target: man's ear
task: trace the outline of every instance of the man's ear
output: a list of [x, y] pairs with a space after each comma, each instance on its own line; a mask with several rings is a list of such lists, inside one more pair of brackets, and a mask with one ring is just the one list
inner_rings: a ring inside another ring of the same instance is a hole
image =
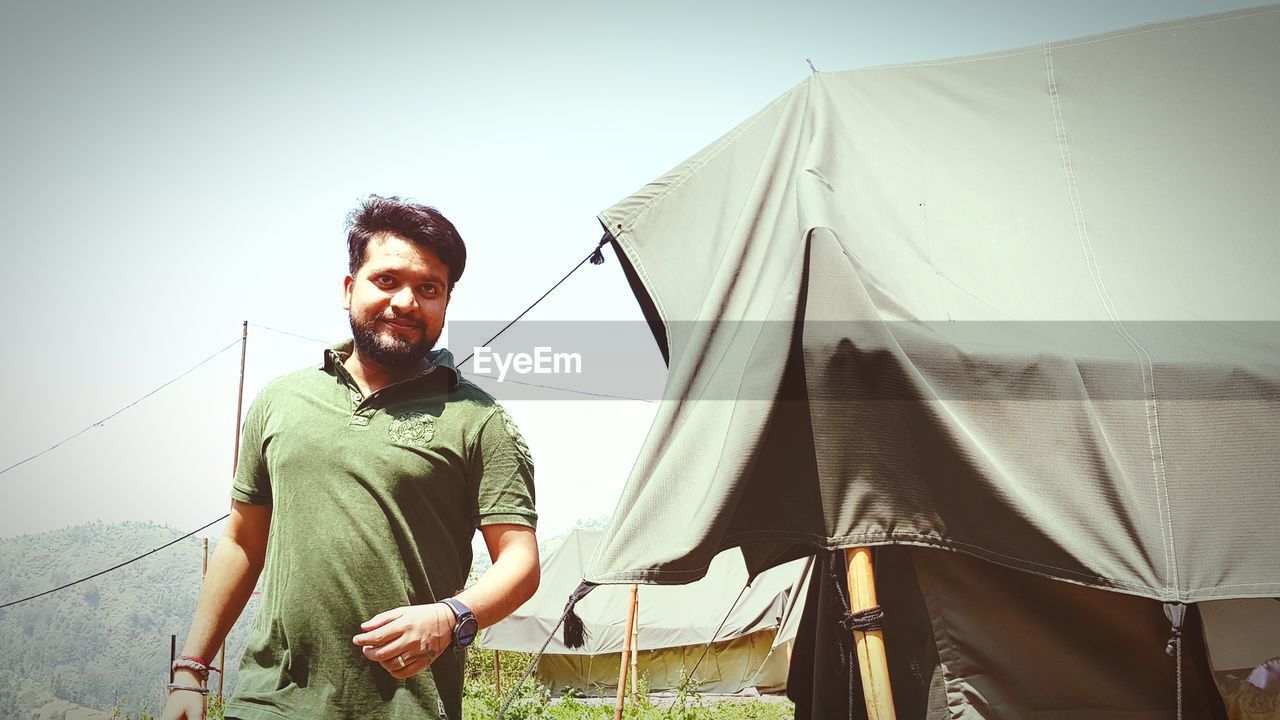
[[350, 311], [351, 307], [352, 291], [354, 282], [354, 278], [349, 274], [344, 277], [343, 286], [343, 297], [342, 306], [344, 310]]

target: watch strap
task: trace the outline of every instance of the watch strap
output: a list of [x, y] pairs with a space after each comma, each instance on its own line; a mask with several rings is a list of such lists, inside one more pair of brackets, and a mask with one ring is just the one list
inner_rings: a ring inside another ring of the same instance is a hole
[[457, 648], [465, 648], [471, 645], [475, 638], [478, 631], [478, 622], [473, 612], [463, 603], [455, 598], [450, 597], [442, 600], [454, 613], [456, 617], [456, 621], [453, 633], [452, 645]]
[[453, 597], [449, 597], [442, 600], [441, 602], [449, 607], [454, 612], [457, 622], [461, 622], [466, 615], [474, 616], [474, 613], [465, 604]]

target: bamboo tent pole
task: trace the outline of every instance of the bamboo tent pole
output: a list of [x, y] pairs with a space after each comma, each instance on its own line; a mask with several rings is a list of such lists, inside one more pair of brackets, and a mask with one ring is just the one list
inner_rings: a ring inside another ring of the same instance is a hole
[[[896, 718], [891, 690], [883, 632], [879, 629], [865, 631], [853, 630], [859, 668], [861, 675], [868, 720], [892, 720]], [[851, 612], [855, 614], [878, 606], [870, 547], [848, 548], [844, 551]]]
[[[245, 319], [242, 323], [241, 356], [240, 361], [239, 383], [237, 401], [233, 454], [233, 477], [237, 467], [241, 437], [241, 422], [243, 405], [248, 326], [249, 322]], [[218, 665], [219, 686], [218, 693], [219, 705], [224, 704], [225, 670], [225, 662], [226, 644], [224, 639], [219, 652]]]
[[495, 648], [494, 653], [495, 692], [496, 697], [501, 698], [502, 694], [501, 683], [500, 651]]
[[620, 666], [615, 708], [615, 720], [622, 720], [625, 699], [627, 675], [632, 643], [632, 635], [636, 617], [636, 609], [638, 590], [638, 585], [632, 583], [628, 605], [628, 609], [626, 629], [624, 636], [624, 645], [620, 660]]
[[635, 704], [638, 696], [638, 672], [637, 668], [638, 662], [638, 644], [639, 621], [638, 598], [638, 586], [636, 586], [633, 602], [634, 621], [631, 625], [631, 650], [629, 659], [630, 663], [630, 692], [632, 704]]

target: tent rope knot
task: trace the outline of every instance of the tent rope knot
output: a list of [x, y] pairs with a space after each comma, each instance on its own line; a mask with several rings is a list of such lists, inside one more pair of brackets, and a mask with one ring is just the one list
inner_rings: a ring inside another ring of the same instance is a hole
[[1175, 626], [1171, 631], [1171, 635], [1167, 643], [1165, 651], [1167, 655], [1171, 657], [1175, 655], [1175, 647], [1181, 643], [1181, 630]]
[[587, 636], [587, 632], [584, 623], [574, 610], [577, 603], [598, 585], [584, 581], [571, 593], [567, 602], [562, 616], [563, 628], [563, 641], [566, 647], [576, 649], [584, 647]]
[[848, 632], [864, 632], [882, 629], [881, 621], [886, 617], [883, 608], [878, 604], [856, 612], [850, 612], [851, 603], [844, 583], [842, 557], [841, 553], [833, 552], [827, 554], [827, 566], [828, 574], [841, 604], [842, 613], [835, 623]]
[[602, 265], [605, 261], [605, 257], [602, 251], [603, 246], [613, 239], [610, 234], [606, 232], [603, 236], [594, 250], [589, 257], [591, 264], [596, 265]]
[[864, 632], [878, 630], [882, 628], [881, 622], [885, 615], [882, 607], [878, 605], [855, 613], [846, 610], [838, 623], [844, 630]]

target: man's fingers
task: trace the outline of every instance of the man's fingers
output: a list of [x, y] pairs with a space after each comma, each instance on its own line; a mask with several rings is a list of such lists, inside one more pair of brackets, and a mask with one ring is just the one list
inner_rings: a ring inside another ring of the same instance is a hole
[[373, 661], [382, 663], [388, 661], [394, 662], [395, 658], [400, 655], [411, 656], [421, 654], [422, 649], [419, 643], [411, 641], [406, 635], [402, 635], [391, 642], [378, 646], [365, 646], [361, 649], [365, 657]]
[[[382, 664], [394, 678], [402, 680], [417, 674], [430, 667], [438, 655], [430, 654], [414, 657], [408, 660], [403, 668], [398, 667], [398, 663], [393, 660], [389, 663]], [[391, 664], [391, 668], [386, 666]]]
[[367, 632], [398, 618], [403, 615], [407, 608], [403, 607], [399, 607], [379, 614], [361, 624], [361, 629]]
[[370, 646], [377, 646], [384, 645], [403, 634], [408, 625], [397, 618], [387, 621], [372, 631], [359, 634], [353, 637], [353, 643], [357, 645]]

